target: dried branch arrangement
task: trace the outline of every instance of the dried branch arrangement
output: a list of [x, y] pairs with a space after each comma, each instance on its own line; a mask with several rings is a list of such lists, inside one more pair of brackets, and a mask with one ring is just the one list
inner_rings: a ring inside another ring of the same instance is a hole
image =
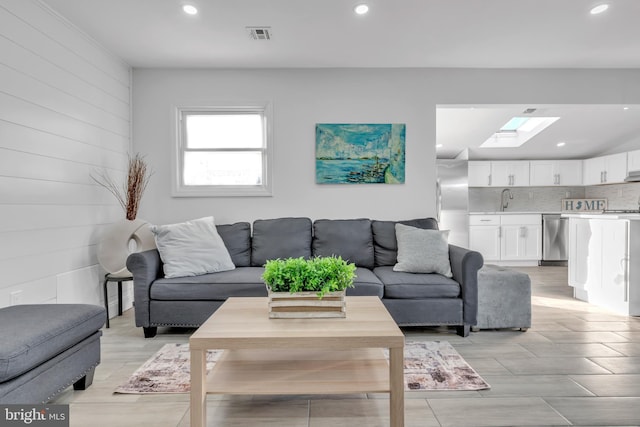
[[105, 170], [95, 174], [98, 176], [91, 175], [91, 178], [98, 184], [105, 188], [114, 195], [124, 210], [126, 215], [126, 219], [131, 220], [136, 219], [139, 206], [142, 196], [149, 182], [152, 172], [148, 172], [147, 164], [141, 154], [136, 153], [134, 157], [129, 157], [128, 172], [127, 180], [120, 186]]

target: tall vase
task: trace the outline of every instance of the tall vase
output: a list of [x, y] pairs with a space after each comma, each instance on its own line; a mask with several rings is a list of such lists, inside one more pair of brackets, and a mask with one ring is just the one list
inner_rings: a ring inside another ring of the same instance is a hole
[[102, 238], [98, 245], [97, 252], [98, 261], [105, 270], [109, 273], [120, 276], [131, 275], [126, 266], [126, 262], [127, 258], [131, 253], [145, 251], [156, 247], [154, 237], [150, 230], [147, 222], [140, 219], [130, 220], [124, 219], [108, 226], [105, 230]]

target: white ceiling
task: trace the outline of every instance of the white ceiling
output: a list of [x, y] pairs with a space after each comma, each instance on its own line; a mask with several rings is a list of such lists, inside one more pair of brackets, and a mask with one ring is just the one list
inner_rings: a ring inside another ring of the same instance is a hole
[[[640, 0], [324, 0], [315, 2], [291, 0], [37, 0], [57, 12], [134, 68], [159, 67], [179, 68], [400, 67], [548, 68], [640, 68]], [[471, 158], [582, 158], [601, 153], [640, 134], [640, 107], [623, 112], [622, 106], [521, 106], [482, 106], [438, 109], [437, 140], [445, 146], [438, 150], [438, 158], [453, 157], [468, 146]], [[539, 113], [559, 115], [563, 118], [520, 148], [484, 150], [476, 148], [510, 118], [528, 107], [537, 107]], [[268, 41], [250, 40], [246, 26], [270, 26], [273, 38]], [[589, 8], [604, 2], [610, 3], [609, 11], [599, 15], [590, 15]], [[370, 13], [361, 17], [354, 14], [353, 7], [362, 1], [370, 6]], [[183, 14], [181, 6], [187, 3], [197, 6], [200, 13], [194, 17]], [[560, 139], [568, 144], [562, 150], [555, 146]]]
[[[640, 0], [323, 0], [319, 1], [279, 0], [41, 0], [134, 67], [465, 67], [550, 68], [640, 68]], [[246, 26], [270, 26], [274, 38], [269, 41], [251, 41], [245, 30]], [[590, 7], [603, 2], [610, 3], [609, 11], [599, 15], [589, 15]], [[356, 16], [352, 8], [361, 1], [369, 4], [370, 12], [364, 16]], [[195, 16], [184, 15], [180, 6], [186, 3], [195, 4], [201, 12]]]
[[[438, 158], [454, 158], [465, 149], [469, 148], [469, 159], [579, 159], [591, 157], [610, 151], [621, 151], [625, 148], [640, 148], [640, 105], [478, 105], [476, 106], [441, 106], [437, 107], [436, 128], [436, 143], [444, 145], [436, 150]], [[560, 119], [518, 148], [480, 148], [479, 146], [514, 116], [560, 117]], [[522, 114], [526, 108], [536, 108], [536, 112], [529, 114]], [[565, 142], [565, 146], [557, 147], [557, 142]]]

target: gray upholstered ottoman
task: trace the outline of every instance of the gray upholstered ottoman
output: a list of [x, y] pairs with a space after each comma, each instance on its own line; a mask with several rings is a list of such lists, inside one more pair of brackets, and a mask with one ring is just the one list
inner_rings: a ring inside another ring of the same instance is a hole
[[519, 328], [525, 332], [531, 325], [531, 282], [528, 275], [514, 270], [493, 265], [486, 265], [478, 271], [478, 304], [477, 325], [471, 330], [506, 328]]
[[72, 384], [76, 390], [88, 387], [92, 382], [94, 370], [100, 361], [100, 330], [106, 319], [105, 309], [99, 306], [82, 304], [41, 304], [39, 305], [18, 305], [0, 309], [0, 403], [37, 404], [46, 402]]

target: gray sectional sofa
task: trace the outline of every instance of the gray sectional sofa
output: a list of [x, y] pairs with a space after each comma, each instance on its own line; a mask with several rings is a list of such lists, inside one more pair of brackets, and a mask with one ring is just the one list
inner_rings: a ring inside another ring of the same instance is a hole
[[[246, 222], [217, 226], [217, 230], [229, 252], [236, 269], [191, 277], [163, 278], [163, 263], [157, 249], [131, 254], [127, 261], [127, 267], [134, 277], [134, 289], [136, 326], [143, 327], [145, 337], [155, 336], [158, 326], [185, 327], [198, 327], [229, 297], [267, 296], [266, 288], [261, 278], [263, 266], [268, 259], [338, 255], [357, 265], [355, 287], [347, 289], [347, 296], [378, 296], [399, 326], [455, 325], [458, 335], [467, 336], [471, 326], [476, 325], [478, 296], [477, 273], [484, 263], [480, 253], [449, 244], [449, 257], [453, 278], [434, 273], [412, 273], [392, 271], [397, 259], [396, 222], [365, 219], [323, 220], [312, 221], [308, 218], [279, 218], [254, 221], [253, 226]], [[414, 227], [425, 229], [437, 229], [437, 222], [432, 217], [397, 222]]]

